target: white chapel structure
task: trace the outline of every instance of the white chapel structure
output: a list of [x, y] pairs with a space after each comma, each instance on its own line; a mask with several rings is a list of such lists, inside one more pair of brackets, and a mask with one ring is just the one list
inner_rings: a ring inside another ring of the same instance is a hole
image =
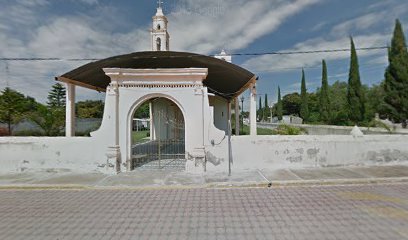
[[[109, 58], [87, 64], [56, 78], [67, 85], [66, 123], [66, 136], [71, 138], [75, 137], [75, 90], [77, 86], [106, 92], [104, 115], [100, 129], [92, 133], [90, 139], [94, 153], [91, 161], [108, 171], [119, 172], [129, 171], [153, 163], [158, 163], [159, 168], [175, 162], [184, 165], [187, 170], [204, 171], [208, 168], [215, 167], [226, 161], [231, 161], [231, 151], [216, 154], [217, 146], [228, 144], [231, 134], [231, 103], [235, 100], [235, 112], [239, 113], [238, 96], [249, 88], [251, 93], [251, 128], [251, 134], [256, 136], [256, 75], [230, 62], [232, 58], [222, 51], [219, 56], [213, 57], [191, 53], [170, 51], [170, 36], [168, 32], [168, 21], [159, 3], [153, 22], [151, 33], [151, 51], [133, 53]], [[134, 142], [132, 132], [132, 125], [136, 110], [144, 104], [148, 104], [150, 113], [150, 131], [148, 139], [142, 143]], [[236, 114], [236, 125], [239, 130], [239, 114]]]

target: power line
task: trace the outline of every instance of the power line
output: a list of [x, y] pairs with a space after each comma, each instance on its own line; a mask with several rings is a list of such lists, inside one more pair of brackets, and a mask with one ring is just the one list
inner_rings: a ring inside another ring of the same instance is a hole
[[[301, 51], [286, 51], [278, 52], [280, 51], [274, 52], [254, 53], [234, 53], [230, 55], [234, 56], [252, 56], [271, 55], [287, 55], [306, 54], [325, 53], [345, 52], [349, 52], [351, 50], [349, 49], [327, 49], [323, 50], [319, 50]], [[386, 46], [380, 46], [378, 47], [356, 48], [356, 50], [361, 51], [366, 51], [379, 50], [388, 49], [388, 47]]]
[[[320, 50], [298, 51], [275, 51], [271, 52], [253, 53], [233, 53], [229, 55], [236, 56], [252, 56], [275, 55], [294, 55], [307, 54], [326, 53], [349, 52], [351, 49], [326, 49], [324, 50]], [[68, 59], [60, 58], [34, 58], [29, 57], [17, 58], [13, 58], [1, 57], [0, 61], [94, 61], [103, 60], [100, 58], [66, 58]], [[388, 46], [377, 46], [379, 47], [356, 48], [356, 50], [361, 51], [371, 51], [388, 49]], [[190, 56], [182, 56], [185, 57], [195, 57], [198, 55], [192, 55]], [[207, 55], [212, 57], [215, 55]]]

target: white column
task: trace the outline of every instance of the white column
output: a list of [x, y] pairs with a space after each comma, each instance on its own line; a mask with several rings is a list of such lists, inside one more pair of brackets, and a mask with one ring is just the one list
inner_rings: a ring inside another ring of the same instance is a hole
[[71, 84], [72, 83], [67, 83], [66, 86], [66, 137], [71, 137], [75, 136], [75, 85]]
[[149, 103], [149, 107], [150, 123], [150, 139], [151, 141], [155, 140], [155, 131], [154, 127], [155, 123], [154, 120], [153, 103], [151, 100]]
[[231, 136], [232, 132], [231, 119], [231, 103], [232, 102], [228, 101], [228, 107], [227, 111], [228, 117], [228, 132], [227, 130], [228, 136], [228, 149], [229, 167], [229, 176], [231, 176], [231, 172], [232, 162], [233, 161], [232, 156], [232, 151]]
[[[120, 148], [119, 144], [119, 87], [117, 81], [113, 82], [113, 80], [111, 84], [113, 88], [113, 94], [115, 95], [114, 114], [115, 114], [113, 120], [114, 124], [114, 134], [115, 146], [111, 147], [111, 151], [112, 149], [114, 153], [114, 164], [116, 167], [116, 172], [119, 173], [121, 172], [121, 164], [122, 164]], [[131, 163], [127, 161], [127, 167], [130, 168]]]
[[240, 114], [239, 106], [240, 102], [239, 104], [239, 99], [237, 96], [235, 99], [235, 135], [238, 136], [240, 135]]
[[254, 83], [251, 85], [250, 94], [250, 135], [252, 136], [256, 136], [257, 134], [257, 128], [256, 105], [256, 83]]
[[[110, 126], [109, 129], [109, 138], [105, 140], [109, 141], [106, 153], [105, 154], [107, 158], [106, 167], [106, 171], [109, 173], [119, 173], [121, 170], [121, 164], [122, 164], [120, 148], [119, 143], [119, 89], [116, 81], [112, 81], [110, 85], [107, 88], [107, 105], [109, 102], [109, 106], [107, 114], [109, 115]], [[126, 157], [127, 169], [130, 170], [132, 158], [131, 153], [128, 159]]]

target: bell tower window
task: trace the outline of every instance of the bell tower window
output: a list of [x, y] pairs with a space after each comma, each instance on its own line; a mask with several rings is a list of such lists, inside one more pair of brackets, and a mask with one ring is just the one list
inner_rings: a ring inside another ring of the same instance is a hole
[[157, 51], [161, 51], [161, 40], [162, 39], [158, 38], [156, 40], [156, 45]]
[[159, 23], [157, 26], [157, 30], [161, 30], [161, 27]]

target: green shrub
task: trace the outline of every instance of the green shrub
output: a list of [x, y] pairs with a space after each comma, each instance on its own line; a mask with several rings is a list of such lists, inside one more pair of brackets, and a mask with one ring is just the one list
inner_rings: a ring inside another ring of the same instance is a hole
[[307, 131], [305, 129], [297, 127], [287, 125], [283, 124], [284, 125], [279, 125], [277, 129], [275, 130], [275, 134], [278, 135], [302, 135], [307, 134]]
[[19, 131], [13, 132], [13, 136], [28, 136], [26, 137], [35, 136], [44, 136], [44, 133], [40, 131], [36, 130], [26, 130], [24, 131]]

